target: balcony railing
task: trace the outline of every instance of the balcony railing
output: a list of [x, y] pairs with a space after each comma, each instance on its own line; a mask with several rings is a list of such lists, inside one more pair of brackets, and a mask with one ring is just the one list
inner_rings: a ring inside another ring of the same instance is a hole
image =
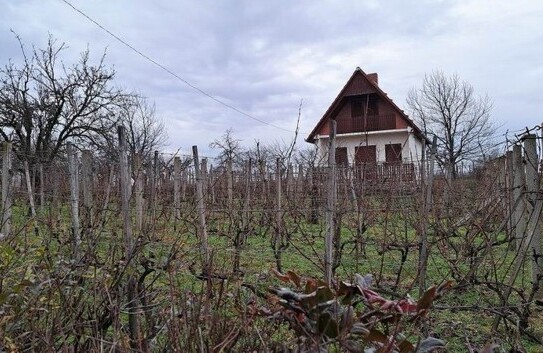
[[395, 129], [396, 127], [396, 122], [394, 113], [393, 114], [385, 115], [364, 116], [348, 118], [338, 119], [337, 122], [337, 133], [340, 134], [349, 133], [364, 132]]

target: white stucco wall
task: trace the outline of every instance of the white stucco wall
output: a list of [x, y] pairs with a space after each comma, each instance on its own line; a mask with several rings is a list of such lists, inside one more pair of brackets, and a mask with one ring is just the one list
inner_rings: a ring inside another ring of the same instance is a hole
[[[376, 145], [377, 163], [382, 163], [386, 161], [385, 150], [385, 145], [390, 144], [402, 144], [402, 150], [401, 155], [403, 163], [413, 163], [418, 164], [422, 158], [422, 152], [423, 146], [421, 141], [416, 138], [411, 128], [397, 130], [374, 131], [365, 133], [342, 134], [336, 136], [336, 147], [346, 147], [350, 164], [354, 164], [355, 149], [357, 146]], [[328, 147], [328, 136], [317, 136], [316, 143], [321, 158], [326, 159]]]

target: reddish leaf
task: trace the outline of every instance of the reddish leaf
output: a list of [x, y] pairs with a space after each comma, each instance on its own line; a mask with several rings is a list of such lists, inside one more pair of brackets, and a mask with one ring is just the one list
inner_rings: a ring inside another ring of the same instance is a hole
[[392, 310], [396, 307], [397, 303], [397, 302], [389, 300], [386, 300], [381, 304], [380, 309], [384, 311], [391, 310]]
[[359, 287], [358, 287], [366, 299], [369, 304], [373, 304], [376, 303], [380, 305], [387, 301], [385, 299], [377, 293], [369, 289], [363, 289]]
[[397, 305], [397, 306], [401, 313], [417, 313], [418, 311], [418, 305], [408, 300], [401, 300]]

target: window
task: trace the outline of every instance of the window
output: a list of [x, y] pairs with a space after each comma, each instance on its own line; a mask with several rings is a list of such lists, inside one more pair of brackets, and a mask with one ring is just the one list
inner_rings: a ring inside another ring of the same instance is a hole
[[374, 145], [370, 146], [359, 146], [355, 148], [355, 163], [357, 164], [368, 163], [376, 163], [377, 158], [376, 157], [376, 147], [377, 146]]
[[402, 145], [400, 144], [388, 144], [386, 145], [385, 146], [385, 154], [386, 162], [389, 163], [398, 163], [402, 161], [401, 150], [402, 152]]
[[378, 110], [377, 99], [376, 95], [372, 94], [367, 94], [354, 98], [351, 102], [351, 118], [359, 118], [365, 116], [373, 116], [378, 115]]
[[348, 166], [348, 159], [347, 148], [345, 147], [337, 147], [335, 153], [335, 157], [336, 165], [341, 166]]

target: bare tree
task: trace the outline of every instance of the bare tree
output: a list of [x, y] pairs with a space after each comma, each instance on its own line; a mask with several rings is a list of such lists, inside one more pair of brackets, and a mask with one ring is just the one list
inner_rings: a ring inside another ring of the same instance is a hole
[[492, 104], [488, 96], [482, 97], [475, 95], [472, 85], [460, 79], [457, 75], [446, 76], [439, 70], [426, 75], [420, 88], [412, 88], [408, 95], [407, 103], [416, 121], [420, 124], [427, 135], [436, 135], [438, 144], [436, 157], [438, 162], [448, 173], [451, 178], [456, 178], [458, 165], [465, 160], [472, 160], [480, 156], [492, 143], [492, 137], [496, 129], [490, 119]]
[[123, 109], [123, 113], [120, 117], [120, 123], [125, 125], [127, 128], [129, 146], [132, 152], [138, 153], [145, 158], [149, 157], [153, 151], [163, 146], [167, 138], [167, 134], [163, 123], [156, 115], [155, 105], [148, 102], [143, 98], [139, 96], [132, 96]]
[[294, 158], [296, 164], [304, 166], [305, 168], [309, 168], [314, 167], [321, 164], [322, 157], [319, 157], [318, 150], [314, 144], [309, 146], [304, 146], [296, 151]]
[[59, 153], [67, 141], [90, 142], [95, 136], [111, 129], [115, 122], [112, 117], [112, 108], [123, 94], [110, 86], [115, 73], [104, 65], [105, 54], [101, 57], [97, 64], [92, 64], [88, 50], [81, 53], [79, 61], [70, 67], [61, 60], [61, 54], [66, 48], [65, 43], [59, 43], [50, 36], [45, 49], [34, 49], [29, 57], [19, 37], [24, 61], [22, 65], [8, 64], [0, 70], [0, 136], [4, 141], [13, 141], [15, 154], [20, 159], [31, 163], [50, 163]]
[[[113, 113], [116, 123], [125, 127], [127, 135], [127, 143], [130, 155], [139, 154], [145, 164], [150, 163], [153, 158], [153, 152], [164, 146], [167, 139], [167, 133], [163, 121], [156, 114], [155, 106], [142, 96], [137, 94], [128, 94], [123, 96], [115, 107]], [[95, 146], [110, 157], [116, 149], [116, 136], [113, 128], [93, 141]]]
[[[236, 157], [242, 157], [243, 152], [243, 148], [240, 144], [241, 140], [235, 138], [234, 134], [232, 129], [228, 129], [221, 138], [213, 141], [209, 146], [210, 148], [219, 150], [219, 154], [218, 157], [221, 163], [221, 164], [225, 165], [229, 163], [233, 163], [238, 158], [241, 162], [241, 158]], [[240, 166], [241, 167], [243, 166], [244, 162], [242, 162]]]

